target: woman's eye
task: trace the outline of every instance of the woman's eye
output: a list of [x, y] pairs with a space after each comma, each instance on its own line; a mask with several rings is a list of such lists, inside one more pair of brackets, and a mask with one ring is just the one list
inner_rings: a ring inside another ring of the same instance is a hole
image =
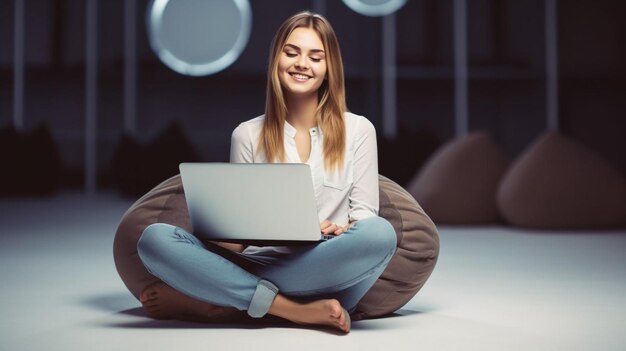
[[286, 56], [292, 58], [297, 56], [297, 54], [295, 53], [286, 53]]
[[311, 61], [316, 62], [320, 62], [321, 60], [322, 59], [318, 58], [311, 57], [311, 59], [310, 57]]

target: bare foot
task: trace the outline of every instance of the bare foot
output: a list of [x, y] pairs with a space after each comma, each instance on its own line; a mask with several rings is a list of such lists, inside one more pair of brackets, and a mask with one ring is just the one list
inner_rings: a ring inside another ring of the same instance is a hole
[[269, 313], [289, 320], [295, 323], [303, 325], [322, 325], [331, 327], [347, 333], [350, 331], [351, 325], [350, 317], [348, 313], [337, 300], [333, 299], [320, 300], [307, 303], [300, 303], [290, 300], [279, 293], [274, 301], [270, 309]]
[[228, 308], [214, 305], [194, 299], [176, 290], [162, 282], [158, 281], [146, 287], [141, 293], [139, 297], [144, 309], [149, 317], [157, 319], [168, 319], [189, 320], [201, 322], [220, 322], [234, 319], [241, 315], [241, 312], [233, 308]]

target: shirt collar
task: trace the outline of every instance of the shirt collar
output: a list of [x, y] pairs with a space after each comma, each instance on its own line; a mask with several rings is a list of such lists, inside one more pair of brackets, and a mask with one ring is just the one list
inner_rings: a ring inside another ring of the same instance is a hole
[[291, 138], [294, 138], [296, 134], [296, 129], [286, 121], [284, 123], [284, 130], [285, 134]]
[[[284, 123], [284, 134], [291, 138], [294, 138], [296, 134], [296, 129], [290, 124], [286, 121]], [[319, 136], [323, 135], [321, 128], [317, 126], [309, 130], [315, 130], [316, 132]]]
[[313, 129], [315, 129], [318, 135], [318, 136], [322, 136], [323, 134], [323, 133], [322, 129], [318, 126], [317, 126]]

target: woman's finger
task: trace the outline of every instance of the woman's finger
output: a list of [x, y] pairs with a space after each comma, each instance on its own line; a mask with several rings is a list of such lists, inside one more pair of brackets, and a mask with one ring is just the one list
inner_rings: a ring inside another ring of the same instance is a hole
[[333, 234], [336, 230], [337, 228], [332, 224], [321, 230], [322, 234], [327, 235]]
[[330, 220], [326, 219], [328, 220], [324, 220], [320, 225], [321, 230], [329, 229], [327, 228], [333, 225], [333, 224]]
[[336, 225], [337, 229], [334, 232], [335, 235], [339, 235], [345, 232], [346, 231], [346, 227], [338, 225]]

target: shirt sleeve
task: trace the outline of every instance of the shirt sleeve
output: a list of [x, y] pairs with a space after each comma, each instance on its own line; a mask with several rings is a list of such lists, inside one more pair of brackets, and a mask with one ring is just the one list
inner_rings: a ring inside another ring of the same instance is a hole
[[349, 196], [349, 205], [350, 203], [349, 217], [350, 221], [355, 221], [378, 215], [379, 205], [378, 162], [377, 155], [377, 149], [376, 132], [374, 126], [369, 120], [363, 118], [359, 121], [356, 135], [357, 139], [354, 152], [353, 181], [353, 187]]
[[254, 163], [253, 150], [252, 139], [250, 135], [249, 131], [246, 125], [242, 123], [234, 130], [231, 136], [230, 161], [232, 163]]

